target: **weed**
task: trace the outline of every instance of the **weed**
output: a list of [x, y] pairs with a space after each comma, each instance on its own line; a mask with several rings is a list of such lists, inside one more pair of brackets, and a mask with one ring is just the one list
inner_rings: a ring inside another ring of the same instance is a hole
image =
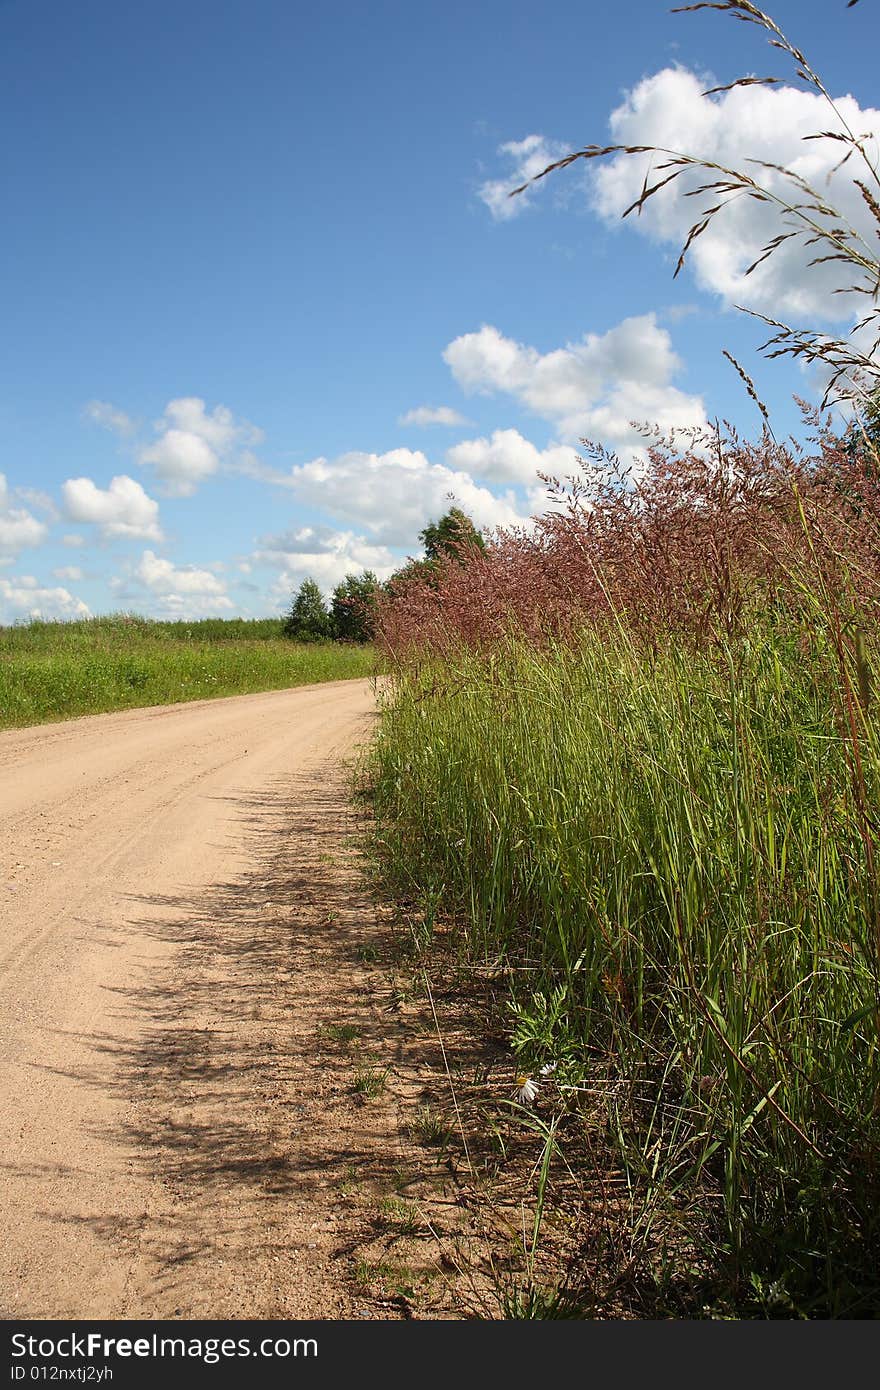
[[346, 1023], [325, 1025], [323, 1030], [328, 1038], [336, 1042], [347, 1045], [359, 1038], [361, 1029], [355, 1024]]
[[411, 1203], [407, 1202], [396, 1196], [391, 1196], [381, 1199], [380, 1210], [388, 1225], [392, 1227], [399, 1235], [408, 1235], [415, 1234], [421, 1227], [421, 1219], [417, 1210]]
[[415, 1272], [410, 1267], [382, 1260], [371, 1261], [360, 1257], [356, 1263], [354, 1273], [355, 1280], [363, 1287], [368, 1288], [378, 1283], [384, 1286], [389, 1292], [408, 1298], [414, 1298], [418, 1280]]
[[417, 1140], [424, 1145], [434, 1147], [444, 1147], [450, 1139], [452, 1132], [452, 1127], [435, 1109], [428, 1105], [422, 1105], [417, 1110], [412, 1122], [412, 1131]]
[[386, 1085], [390, 1072], [390, 1068], [383, 1068], [371, 1066], [357, 1070], [353, 1082], [353, 1088], [356, 1093], [366, 1098], [374, 1098], [382, 1092]]
[[369, 1287], [375, 1278], [381, 1277], [381, 1272], [385, 1267], [379, 1263], [361, 1257], [356, 1260], [354, 1271], [354, 1277], [357, 1283], [363, 1287]]
[[557, 1285], [543, 1286], [532, 1281], [511, 1278], [501, 1283], [498, 1292], [498, 1299], [501, 1316], [504, 1320], [562, 1320], [583, 1319], [590, 1316], [580, 1298], [563, 1286]]

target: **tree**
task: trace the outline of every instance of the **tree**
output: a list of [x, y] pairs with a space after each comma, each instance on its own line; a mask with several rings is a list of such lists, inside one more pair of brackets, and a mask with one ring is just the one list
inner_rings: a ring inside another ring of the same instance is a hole
[[330, 615], [320, 589], [311, 578], [305, 578], [293, 599], [289, 610], [285, 616], [283, 626], [284, 635], [299, 641], [309, 642], [325, 639], [330, 636]]
[[373, 640], [375, 629], [376, 608], [379, 590], [379, 581], [372, 571], [366, 570], [361, 575], [349, 574], [333, 591], [330, 619], [332, 635], [336, 640], [360, 643], [366, 643]]
[[485, 551], [485, 542], [469, 516], [458, 507], [453, 507], [436, 522], [432, 521], [418, 534], [425, 551], [421, 559], [409, 558], [404, 566], [397, 570], [385, 584], [385, 592], [392, 598], [413, 582], [425, 582], [436, 588], [436, 574], [441, 561], [448, 558], [465, 565], [470, 554]]
[[483, 539], [470, 517], [458, 507], [451, 507], [436, 524], [432, 520], [418, 535], [424, 547], [426, 560], [430, 563], [435, 563], [445, 556], [464, 564], [468, 550], [477, 549], [482, 551], [486, 548]]

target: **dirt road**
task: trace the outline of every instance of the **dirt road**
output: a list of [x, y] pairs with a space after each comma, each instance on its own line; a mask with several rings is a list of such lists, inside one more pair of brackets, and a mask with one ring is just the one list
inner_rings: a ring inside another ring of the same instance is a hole
[[344, 1247], [340, 1189], [368, 1169], [374, 1177], [394, 1164], [394, 1121], [380, 1106], [366, 1109], [351, 1092], [350, 1061], [325, 1044], [345, 1026], [367, 1045], [376, 1021], [361, 963], [370, 910], [344, 848], [354, 825], [340, 762], [368, 732], [374, 701], [367, 681], [350, 682], [108, 715], [0, 734], [0, 1128], [0, 1315], [8, 1318], [321, 1317], [396, 1316], [362, 1307]]

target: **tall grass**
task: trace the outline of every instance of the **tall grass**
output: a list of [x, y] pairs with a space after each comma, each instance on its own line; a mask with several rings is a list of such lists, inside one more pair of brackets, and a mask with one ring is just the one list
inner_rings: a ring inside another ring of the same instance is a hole
[[[749, 23], [794, 65], [796, 80], [828, 106], [829, 128], [804, 138], [832, 142], [834, 167], [819, 192], [794, 171], [753, 159], [740, 171], [678, 149], [592, 144], [549, 165], [539, 179], [581, 160], [632, 157], [645, 178], [625, 217], [673, 189], [697, 201], [676, 270], [730, 201], [756, 208], [764, 230], [747, 277], [771, 256], [805, 248], [805, 275], [834, 273], [862, 316], [845, 339], [761, 317], [772, 333], [763, 350], [821, 368], [831, 397], [847, 400], [856, 422], [840, 439], [814, 415], [811, 448], [779, 445], [750, 377], [731, 359], [766, 422], [761, 440], [748, 444], [729, 431], [650, 439], [645, 468], [625, 477], [613, 456], [590, 444], [580, 477], [548, 480], [551, 510], [529, 528], [506, 532], [425, 580], [400, 583], [380, 614], [380, 634], [394, 672], [372, 768], [382, 864], [389, 886], [451, 915], [465, 950], [508, 980], [507, 1034], [522, 1071], [542, 1080], [537, 1104], [580, 1102], [581, 1129], [615, 1152], [629, 1194], [626, 1264], [658, 1292], [676, 1286], [679, 1310], [781, 1316], [876, 1316], [880, 1301], [880, 742], [873, 674], [880, 660], [880, 432], [877, 425], [878, 174], [873, 138], [851, 131], [808, 59], [751, 0], [686, 5]], [[852, 226], [829, 199], [842, 193], [857, 212]], [[705, 94], [777, 80], [749, 75]]]
[[113, 710], [218, 697], [370, 675], [375, 661], [371, 649], [341, 644], [297, 644], [281, 637], [281, 620], [203, 620], [195, 622], [156, 622], [125, 613], [78, 622], [37, 622], [0, 629], [0, 727], [14, 727]]
[[508, 966], [508, 1036], [525, 1072], [552, 1064], [552, 1085], [569, 1098], [583, 1095], [585, 1123], [595, 1123], [597, 1102], [629, 1185], [632, 1247], [671, 1275], [681, 1244], [702, 1250], [703, 1297], [728, 1310], [818, 1316], [871, 1315], [880, 1304], [880, 891], [876, 874], [880, 817], [880, 735], [871, 679], [880, 657], [876, 617], [880, 511], [864, 504], [872, 466], [863, 455], [855, 473], [828, 475], [831, 441], [813, 461], [786, 461], [767, 438], [739, 467], [736, 444], [716, 455], [660, 453], [634, 488], [568, 492], [568, 508], [529, 535], [497, 536], [485, 553], [388, 607], [383, 620], [398, 661], [372, 768], [387, 880], [446, 906], [470, 955]]

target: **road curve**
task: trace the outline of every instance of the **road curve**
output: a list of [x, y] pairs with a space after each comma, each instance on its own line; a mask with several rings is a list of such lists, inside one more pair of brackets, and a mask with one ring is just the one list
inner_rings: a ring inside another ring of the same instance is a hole
[[296, 1245], [321, 1253], [322, 1234], [306, 1239], [315, 1221], [291, 1231], [283, 1211], [291, 1205], [289, 1134], [268, 1111], [272, 1089], [292, 1085], [280, 1062], [270, 1062], [282, 1026], [297, 1034], [266, 982], [278, 969], [277, 936], [290, 930], [290, 883], [307, 899], [308, 855], [294, 847], [290, 818], [303, 796], [311, 800], [303, 835], [313, 864], [328, 861], [341, 827], [339, 764], [368, 733], [375, 701], [369, 682], [360, 680], [119, 713], [0, 733], [0, 1213], [0, 1315], [7, 1318], [352, 1316], [343, 1296], [309, 1295], [315, 1279], [295, 1277]]

